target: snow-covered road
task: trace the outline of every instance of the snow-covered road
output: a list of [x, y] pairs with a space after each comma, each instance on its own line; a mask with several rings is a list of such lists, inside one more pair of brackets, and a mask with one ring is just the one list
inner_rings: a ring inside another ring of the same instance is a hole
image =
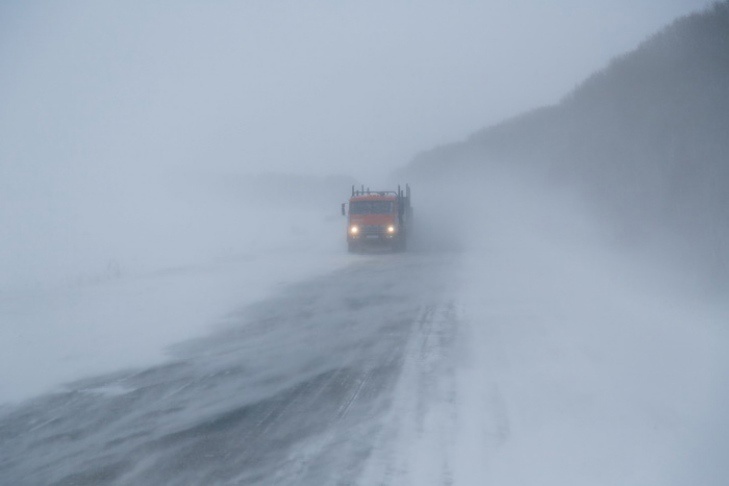
[[[416, 255], [376, 255], [359, 258], [347, 269], [289, 288], [282, 294], [228, 317], [219, 330], [208, 337], [178, 345], [169, 363], [131, 372], [122, 372], [76, 382], [65, 392], [41, 397], [5, 411], [0, 419], [0, 478], [7, 484], [332, 484], [357, 482], [378, 445], [392, 432], [387, 423], [401, 385], [404, 368], [407, 376], [422, 363], [435, 366], [440, 350], [457, 329], [450, 292], [455, 256], [420, 253]], [[423, 368], [425, 381], [433, 374]], [[422, 407], [427, 397], [416, 398]]]
[[[471, 230], [470, 243], [457, 251], [435, 238], [405, 254], [348, 255], [340, 249], [308, 250], [312, 266], [299, 274], [298, 282], [271, 288], [268, 269], [287, 268], [286, 258], [301, 261], [302, 254], [287, 252], [248, 275], [246, 264], [226, 264], [211, 272], [189, 271], [169, 274], [170, 292], [166, 299], [153, 301], [174, 308], [175, 296], [193, 296], [202, 283], [211, 278], [203, 299], [177, 300], [182, 308], [202, 312], [184, 317], [191, 322], [229, 310], [212, 330], [178, 333], [185, 338], [165, 359], [138, 363], [134, 369], [111, 368], [46, 395], [0, 407], [0, 484], [26, 485], [99, 484], [218, 484], [551, 485], [726, 485], [728, 377], [726, 307], [705, 301], [647, 266], [600, 243], [601, 235], [575, 214], [574, 205], [551, 205], [495, 189], [480, 215], [485, 231]], [[269, 282], [257, 302], [235, 300], [258, 282]], [[166, 316], [185, 314], [180, 310], [155, 314], [156, 321], [174, 330]], [[135, 287], [150, 280], [140, 279], [118, 284]]]

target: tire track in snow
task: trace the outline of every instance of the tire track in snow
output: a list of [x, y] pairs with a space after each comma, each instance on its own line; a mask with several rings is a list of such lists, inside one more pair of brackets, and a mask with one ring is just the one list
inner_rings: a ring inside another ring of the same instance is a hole
[[404, 343], [394, 346], [386, 355], [367, 360], [356, 376], [349, 380], [350, 391], [341, 401], [335, 417], [330, 422], [329, 427], [302, 447], [294, 451], [284, 463], [272, 480], [270, 484], [353, 484], [372, 448], [372, 439], [379, 429], [377, 418], [388, 406], [387, 397], [398, 376], [403, 359]]
[[376, 448], [357, 483], [364, 486], [370, 484], [416, 486], [466, 484], [480, 484], [484, 482], [490, 457], [509, 436], [508, 414], [497, 384], [477, 372], [482, 372], [481, 363], [474, 367], [467, 356], [478, 351], [471, 348], [471, 336], [468, 323], [461, 317], [461, 313], [455, 301], [446, 301], [425, 307], [408, 344], [400, 377], [394, 393], [394, 401], [385, 425], [378, 436]]
[[454, 387], [454, 344], [458, 331], [458, 321], [454, 302], [432, 303], [425, 307], [405, 351], [402, 370], [394, 395], [392, 407], [378, 439], [376, 450], [371, 457], [357, 484], [408, 485], [452, 484], [452, 469], [448, 445], [452, 440]]

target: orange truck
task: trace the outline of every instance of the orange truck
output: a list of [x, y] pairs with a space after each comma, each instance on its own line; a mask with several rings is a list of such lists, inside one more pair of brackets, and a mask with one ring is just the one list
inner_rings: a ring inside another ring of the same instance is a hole
[[351, 196], [348, 203], [342, 204], [342, 215], [348, 216], [347, 233], [348, 251], [354, 252], [372, 248], [387, 248], [393, 251], [404, 251], [407, 245], [408, 235], [411, 231], [412, 221], [412, 212], [410, 187], [406, 183], [404, 191], [399, 185], [397, 191], [372, 191], [363, 187], [356, 189], [353, 185]]

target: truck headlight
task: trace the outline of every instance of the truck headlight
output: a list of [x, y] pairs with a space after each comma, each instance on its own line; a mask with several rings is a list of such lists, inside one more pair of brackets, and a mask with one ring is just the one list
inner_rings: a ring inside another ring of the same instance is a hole
[[391, 225], [387, 227], [387, 230], [388, 234], [394, 234], [396, 229], [394, 226], [395, 225]]
[[359, 228], [356, 226], [351, 226], [350, 229], [350, 234], [353, 235], [357, 235], [359, 231]]

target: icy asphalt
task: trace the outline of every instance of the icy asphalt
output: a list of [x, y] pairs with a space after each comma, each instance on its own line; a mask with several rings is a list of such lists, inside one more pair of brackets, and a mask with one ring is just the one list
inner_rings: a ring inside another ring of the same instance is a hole
[[[446, 400], [454, 385], [447, 383], [458, 353], [458, 309], [454, 299], [456, 254], [412, 254], [364, 256], [343, 270], [287, 288], [276, 296], [230, 314], [209, 336], [177, 345], [167, 363], [145, 369], [124, 371], [73, 383], [64, 392], [51, 394], [0, 409], [0, 483], [18, 485], [167, 484], [402, 484], [402, 457], [391, 450], [408, 432], [426, 426], [428, 407], [436, 393]], [[439, 483], [449, 483], [447, 463], [424, 469], [440, 476], [429, 478]]]

